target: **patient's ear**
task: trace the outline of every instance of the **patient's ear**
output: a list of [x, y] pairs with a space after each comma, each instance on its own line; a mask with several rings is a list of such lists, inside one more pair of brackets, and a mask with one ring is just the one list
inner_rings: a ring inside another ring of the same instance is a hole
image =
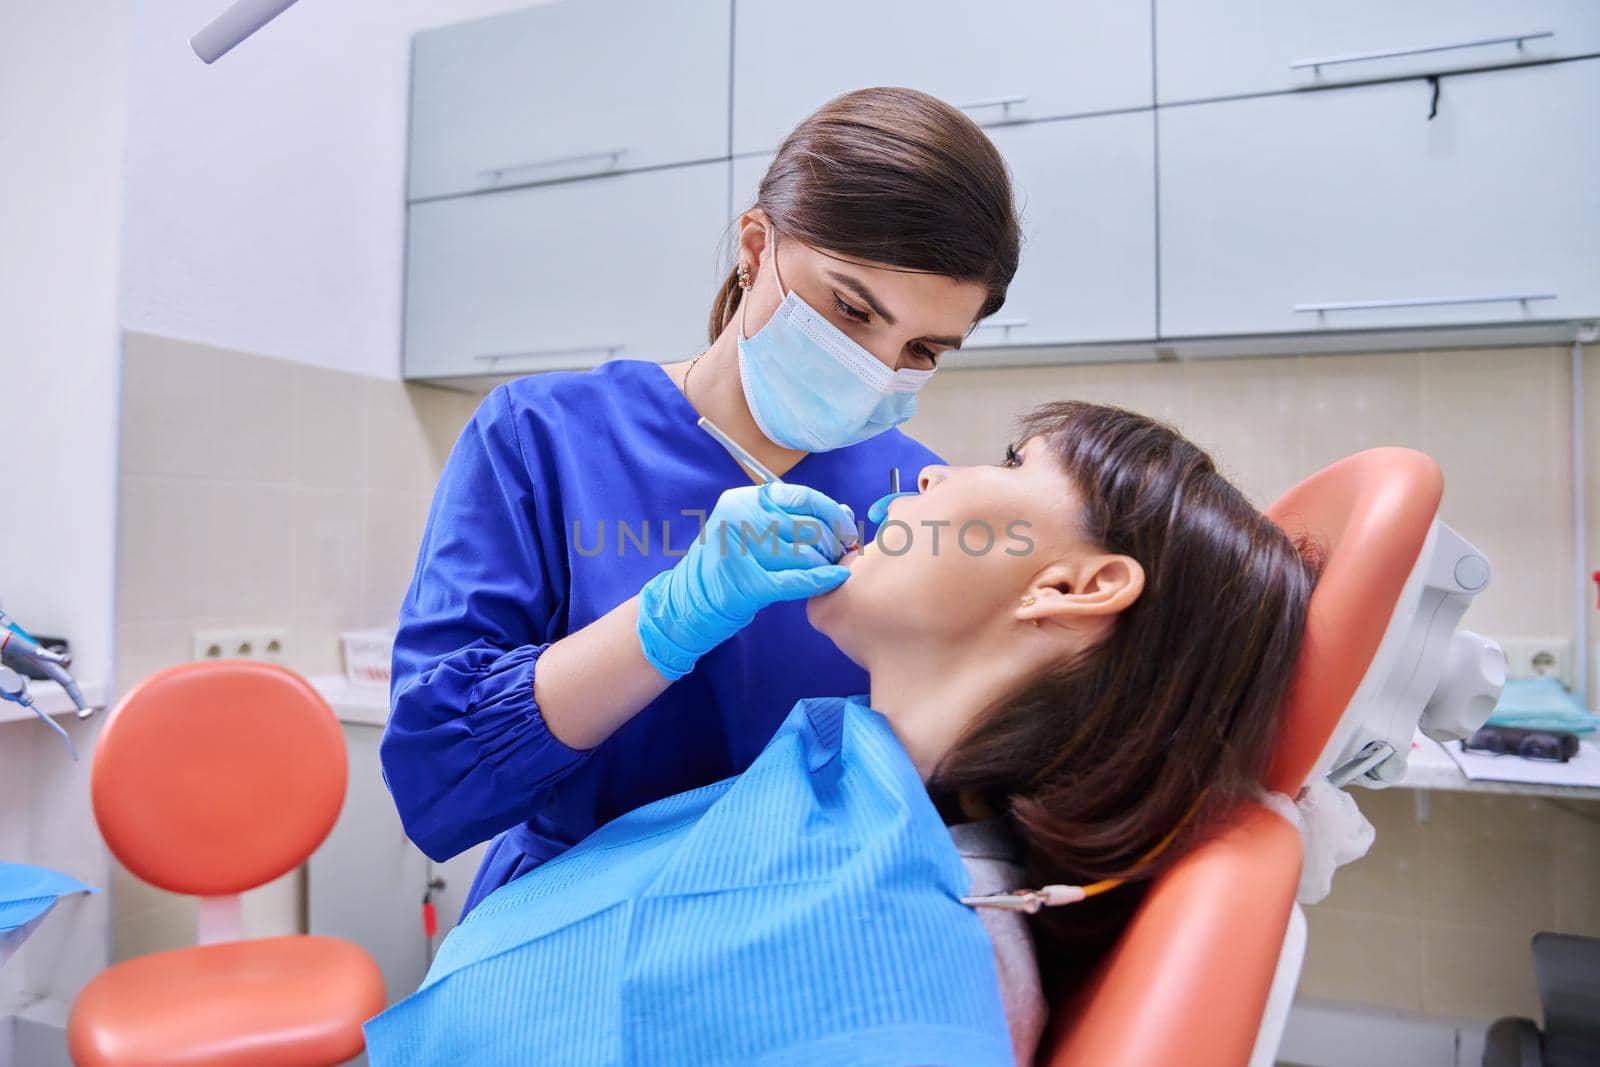
[[1146, 575], [1141, 564], [1129, 555], [1105, 553], [1087, 556], [1079, 560], [1052, 564], [1037, 574], [1017, 607], [1017, 618], [1024, 621], [1072, 623], [1097, 623], [1108, 621], [1132, 605], [1142, 593]]

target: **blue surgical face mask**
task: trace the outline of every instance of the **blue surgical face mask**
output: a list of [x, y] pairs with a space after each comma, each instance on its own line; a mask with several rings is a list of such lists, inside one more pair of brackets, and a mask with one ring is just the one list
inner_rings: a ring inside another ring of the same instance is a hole
[[[738, 347], [741, 381], [752, 416], [765, 436], [783, 447], [809, 452], [828, 451], [860, 442], [911, 418], [916, 409], [916, 395], [934, 371], [905, 368], [892, 370], [790, 290], [768, 321], [752, 338], [745, 335], [744, 316], [749, 297], [742, 300]], [[774, 238], [772, 259], [779, 289], [783, 293]]]

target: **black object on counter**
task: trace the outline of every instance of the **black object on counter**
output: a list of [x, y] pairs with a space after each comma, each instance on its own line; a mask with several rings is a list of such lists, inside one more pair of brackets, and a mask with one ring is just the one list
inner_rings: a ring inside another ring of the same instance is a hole
[[1476, 731], [1463, 745], [1465, 750], [1499, 754], [1512, 754], [1528, 759], [1553, 762], [1566, 762], [1579, 753], [1579, 738], [1571, 732], [1549, 729], [1533, 729], [1504, 726], [1485, 726]]

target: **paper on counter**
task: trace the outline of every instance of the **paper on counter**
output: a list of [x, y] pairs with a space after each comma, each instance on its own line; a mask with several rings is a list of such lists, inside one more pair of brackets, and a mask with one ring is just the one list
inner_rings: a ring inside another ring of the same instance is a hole
[[1444, 747], [1468, 779], [1550, 785], [1600, 788], [1600, 750], [1591, 741], [1581, 741], [1578, 755], [1565, 763], [1531, 760], [1511, 754], [1499, 755], [1465, 751], [1460, 740], [1445, 742]]

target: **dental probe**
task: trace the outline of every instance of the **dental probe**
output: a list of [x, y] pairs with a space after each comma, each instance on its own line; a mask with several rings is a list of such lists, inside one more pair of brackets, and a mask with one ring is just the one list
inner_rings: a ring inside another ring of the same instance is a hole
[[[764, 484], [783, 484], [780, 478], [761, 463], [743, 447], [706, 417], [702, 416], [698, 420], [698, 425], [706, 432], [721, 444], [730, 455], [742, 464]], [[852, 535], [850, 544], [844, 546], [845, 551], [858, 547], [857, 539]]]
[[698, 425], [721, 444], [727, 452], [751, 471], [764, 484], [781, 483], [781, 479], [757, 460], [744, 448], [707, 418], [703, 416], [698, 419]]

